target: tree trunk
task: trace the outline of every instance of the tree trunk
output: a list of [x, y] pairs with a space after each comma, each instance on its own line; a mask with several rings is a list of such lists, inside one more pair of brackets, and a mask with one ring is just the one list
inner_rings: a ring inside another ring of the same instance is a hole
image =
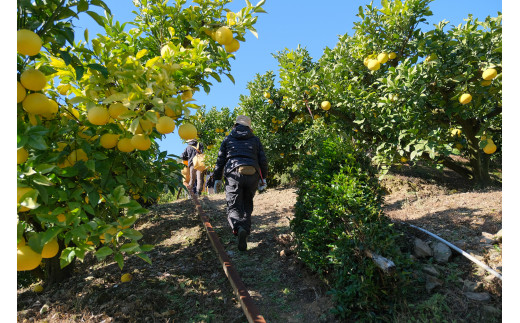
[[59, 240], [59, 252], [55, 257], [51, 258], [45, 259], [44, 263], [46, 276], [45, 283], [49, 285], [59, 284], [66, 279], [72, 276], [74, 269], [75, 259], [67, 266], [63, 268], [60, 268], [60, 256], [62, 251], [65, 247], [62, 241]]

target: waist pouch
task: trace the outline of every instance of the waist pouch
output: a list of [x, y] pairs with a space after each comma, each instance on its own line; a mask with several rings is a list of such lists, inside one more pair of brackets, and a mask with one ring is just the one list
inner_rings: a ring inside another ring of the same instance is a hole
[[247, 175], [252, 175], [256, 173], [256, 171], [255, 167], [251, 166], [240, 166], [238, 167], [238, 171], [240, 174]]

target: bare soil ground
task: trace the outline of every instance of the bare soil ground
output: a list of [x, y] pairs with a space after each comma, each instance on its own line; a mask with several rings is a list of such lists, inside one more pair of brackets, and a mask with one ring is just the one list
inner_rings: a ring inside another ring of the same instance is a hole
[[[76, 263], [75, 275], [58, 286], [46, 286], [42, 293], [34, 293], [29, 285], [17, 290], [17, 317], [19, 322], [241, 322], [247, 321], [206, 235], [201, 223], [195, 214], [192, 200], [184, 199], [176, 202], [154, 206], [149, 214], [141, 217], [135, 227], [144, 234], [143, 242], [157, 245], [149, 254], [153, 262], [152, 266], [135, 257], [127, 258], [122, 272], [114, 262], [97, 263], [90, 254], [83, 263]], [[294, 255], [289, 222], [294, 214], [295, 188], [274, 188], [255, 196], [252, 233], [248, 239], [248, 252], [239, 252], [226, 218], [224, 194], [204, 196], [201, 200], [203, 208], [259, 310], [268, 322], [338, 322], [329, 312], [334, 304], [326, 293], [327, 287], [300, 263]], [[495, 269], [501, 271], [501, 243], [489, 248], [483, 247], [480, 241], [482, 232], [496, 233], [501, 227], [501, 187], [475, 191], [448, 173], [430, 175], [405, 168], [395, 171], [382, 183], [389, 193], [386, 197], [385, 213], [396, 221], [414, 224], [453, 242], [465, 243], [464, 250], [471, 252]], [[456, 321], [501, 320], [501, 283], [463, 257], [455, 255], [448, 265], [436, 265], [441, 272], [442, 285], [432, 292], [419, 289], [417, 300], [428, 299], [434, 293], [445, 294], [452, 317], [447, 319]], [[463, 295], [464, 280], [478, 282], [480, 291], [489, 293], [492, 299], [484, 303], [471, 300]], [[415, 237], [430, 240], [429, 236], [400, 224], [410, 241]], [[132, 273], [132, 282], [121, 283], [120, 278], [123, 273]], [[406, 312], [400, 316], [404, 322], [410, 318]], [[492, 316], [487, 315], [494, 309], [498, 310]]]

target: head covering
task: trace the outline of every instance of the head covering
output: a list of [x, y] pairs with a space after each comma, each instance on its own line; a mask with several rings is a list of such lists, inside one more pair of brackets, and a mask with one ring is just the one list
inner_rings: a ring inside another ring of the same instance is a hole
[[189, 145], [193, 145], [197, 144], [197, 140], [195, 139], [191, 139], [187, 141], [188, 146]]
[[250, 128], [251, 126], [251, 118], [247, 116], [243, 115], [239, 115], [236, 120], [236, 124], [240, 124], [246, 126]]

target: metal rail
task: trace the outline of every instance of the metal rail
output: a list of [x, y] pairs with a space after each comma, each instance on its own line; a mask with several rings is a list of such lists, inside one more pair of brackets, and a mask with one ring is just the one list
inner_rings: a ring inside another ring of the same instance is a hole
[[232, 264], [230, 259], [219, 239], [218, 236], [211, 225], [208, 218], [204, 213], [198, 197], [191, 192], [191, 189], [189, 193], [195, 205], [196, 211], [204, 226], [209, 239], [218, 256], [219, 260], [228, 279], [235, 293], [239, 298], [244, 313], [249, 323], [266, 323], [265, 319], [260, 314], [238, 273]]

